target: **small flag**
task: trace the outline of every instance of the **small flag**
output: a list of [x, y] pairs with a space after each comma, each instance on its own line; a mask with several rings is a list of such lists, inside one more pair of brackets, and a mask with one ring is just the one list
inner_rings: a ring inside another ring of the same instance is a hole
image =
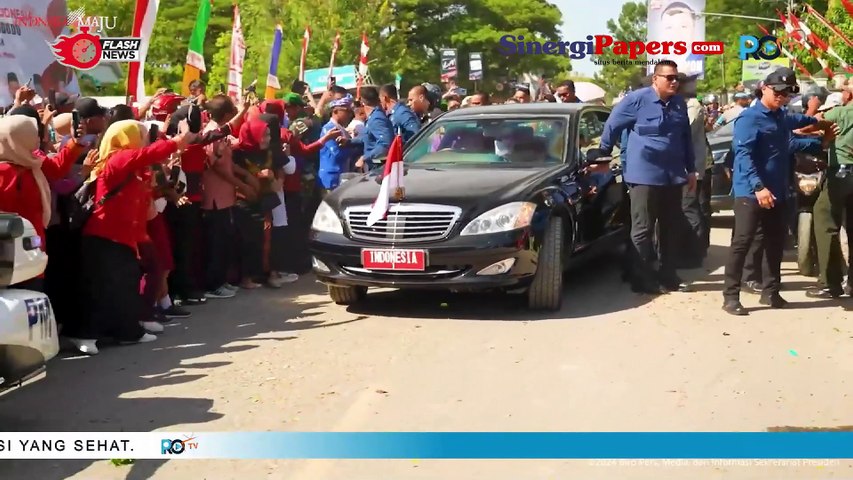
[[358, 69], [357, 90], [356, 97], [360, 99], [360, 89], [368, 73], [368, 58], [369, 46], [367, 37], [364, 32], [362, 35], [362, 41], [360, 49], [360, 53]]
[[329, 81], [334, 74], [334, 66], [337, 53], [340, 47], [340, 35], [337, 31], [333, 41], [330, 61], [328, 77]]
[[378, 196], [373, 205], [366, 222], [367, 226], [372, 226], [382, 219], [386, 218], [390, 205], [390, 201], [392, 198], [398, 202], [402, 201], [405, 196], [404, 179], [404, 168], [402, 152], [403, 143], [402, 136], [398, 133], [395, 137], [389, 149], [386, 161], [380, 189]]
[[302, 47], [300, 59], [299, 81], [304, 81], [305, 68], [308, 49], [311, 35], [310, 28], [306, 26], [303, 36]]
[[395, 77], [395, 86], [399, 93], [399, 91], [401, 87], [402, 76], [398, 73]]

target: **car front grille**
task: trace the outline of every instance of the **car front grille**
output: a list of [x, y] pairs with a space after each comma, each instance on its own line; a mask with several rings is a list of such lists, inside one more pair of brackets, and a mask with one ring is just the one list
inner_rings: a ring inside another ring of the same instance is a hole
[[457, 207], [440, 205], [424, 204], [393, 204], [385, 219], [371, 226], [367, 226], [367, 219], [371, 210], [370, 206], [349, 207], [345, 211], [346, 222], [351, 238], [379, 243], [404, 243], [434, 241], [446, 238], [461, 215], [461, 209]]

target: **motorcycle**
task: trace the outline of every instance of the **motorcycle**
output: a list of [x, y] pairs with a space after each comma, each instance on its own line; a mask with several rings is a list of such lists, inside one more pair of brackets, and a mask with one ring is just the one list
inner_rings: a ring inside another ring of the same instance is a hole
[[817, 251], [814, 230], [813, 209], [817, 199], [824, 185], [828, 163], [825, 154], [819, 156], [803, 153], [795, 153], [795, 163], [797, 214], [797, 263], [800, 274], [813, 277], [818, 275]]
[[59, 350], [58, 331], [54, 314], [47, 296], [39, 292], [9, 287], [37, 277], [43, 273], [47, 264], [47, 256], [41, 249], [41, 239], [30, 222], [17, 215], [0, 212], [0, 391], [10, 388], [41, 373], [45, 369], [47, 361], [56, 356]]

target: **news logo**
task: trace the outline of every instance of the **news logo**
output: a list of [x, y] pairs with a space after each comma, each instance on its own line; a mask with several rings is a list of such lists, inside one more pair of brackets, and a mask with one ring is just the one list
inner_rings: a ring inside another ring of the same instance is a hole
[[739, 59], [746, 60], [750, 58], [756, 60], [772, 60], [778, 58], [781, 54], [781, 50], [778, 45], [777, 37], [768, 35], [759, 38], [749, 35], [741, 35], [739, 42]]
[[198, 449], [198, 442], [192, 442], [197, 437], [193, 437], [182, 440], [180, 439], [164, 439], [160, 441], [161, 450], [161, 454], [178, 455], [187, 450], [194, 450]]
[[141, 39], [128, 37], [116, 38], [103, 38], [90, 32], [90, 26], [80, 26], [80, 32], [69, 36], [63, 35], [50, 45], [58, 62], [62, 65], [80, 70], [90, 70], [102, 62], [112, 63], [129, 62], [140, 62], [140, 53]]

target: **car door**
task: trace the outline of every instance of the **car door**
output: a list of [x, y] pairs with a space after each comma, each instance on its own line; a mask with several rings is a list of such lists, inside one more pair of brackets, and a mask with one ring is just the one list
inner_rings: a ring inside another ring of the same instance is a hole
[[[625, 217], [621, 214], [626, 206], [626, 190], [618, 166], [618, 155], [611, 167], [603, 166], [588, 169], [581, 174], [581, 179], [589, 188], [579, 208], [579, 222], [582, 228], [580, 234], [583, 242], [587, 244], [615, 230], [625, 226]], [[601, 137], [609, 114], [607, 110], [590, 109], [583, 111], [579, 119], [576, 144], [581, 158], [585, 158], [588, 150], [600, 147]]]

